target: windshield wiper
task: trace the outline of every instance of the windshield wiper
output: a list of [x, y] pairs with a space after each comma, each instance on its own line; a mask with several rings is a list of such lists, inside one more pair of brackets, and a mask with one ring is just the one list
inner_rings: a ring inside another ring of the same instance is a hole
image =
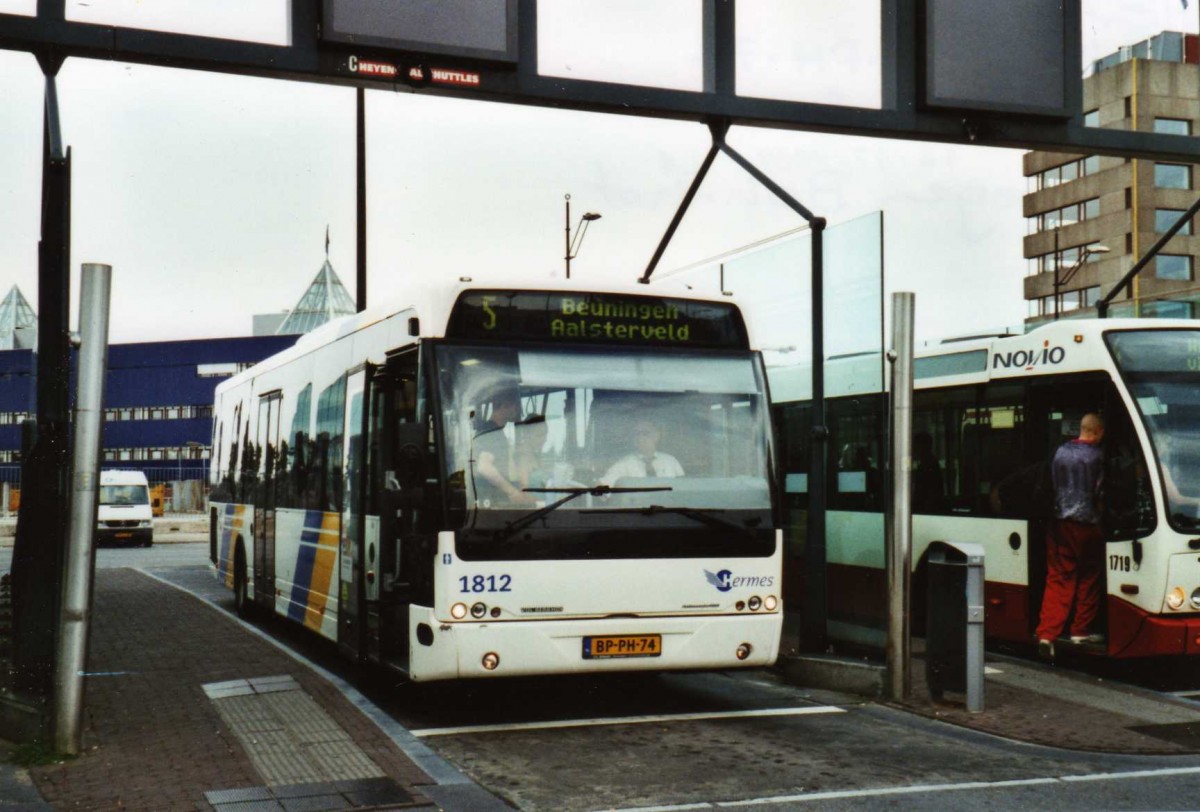
[[504, 529], [496, 531], [494, 540], [498, 542], [503, 541], [567, 503], [585, 494], [596, 496], [620, 493], [637, 493], [672, 490], [670, 486], [652, 487], [614, 487], [606, 485], [599, 485], [591, 487], [550, 488], [524, 488], [521, 492], [532, 493], [566, 493], [566, 496], [533, 511], [507, 524]]
[[753, 529], [762, 521], [757, 517], [750, 520], [745, 524], [739, 524], [716, 515], [716, 509], [702, 510], [678, 506], [674, 507], [659, 505], [650, 505], [642, 507], [605, 509], [581, 511], [581, 513], [632, 513], [649, 516], [665, 513], [680, 515], [716, 529], [736, 531], [750, 539], [755, 539]]

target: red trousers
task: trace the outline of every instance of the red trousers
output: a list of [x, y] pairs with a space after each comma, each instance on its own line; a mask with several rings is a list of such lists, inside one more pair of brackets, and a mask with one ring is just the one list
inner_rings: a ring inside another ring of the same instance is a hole
[[1071, 636], [1086, 635], [1099, 610], [1104, 546], [1103, 534], [1100, 526], [1065, 520], [1054, 520], [1047, 533], [1047, 578], [1037, 634], [1038, 639], [1054, 640], [1062, 634], [1074, 603], [1074, 614], [1071, 620]]

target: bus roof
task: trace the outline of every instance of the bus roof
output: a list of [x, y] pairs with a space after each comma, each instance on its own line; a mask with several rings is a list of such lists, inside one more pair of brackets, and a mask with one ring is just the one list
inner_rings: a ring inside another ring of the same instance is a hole
[[[1200, 321], [1176, 319], [1065, 319], [1040, 325], [1025, 334], [954, 339], [915, 348], [914, 383], [917, 389], [1095, 370], [1111, 369], [1112, 362], [1102, 338], [1104, 333], [1116, 331], [1200, 329]], [[826, 367], [825, 387], [827, 397], [874, 393], [886, 390], [888, 374], [879, 353], [866, 353], [830, 361]], [[807, 362], [799, 365], [768, 368], [773, 400], [779, 403], [811, 398], [811, 370]]]
[[[659, 296], [700, 301], [717, 301], [738, 306], [736, 297], [729, 295], [716, 296], [696, 291], [683, 280], [670, 278], [646, 285], [635, 282], [607, 281], [600, 284], [591, 279], [525, 279], [517, 282], [505, 275], [480, 273], [449, 280], [424, 280], [403, 291], [392, 291], [386, 303], [369, 307], [365, 311], [333, 320], [300, 337], [294, 345], [227, 379], [215, 388], [218, 395], [266, 371], [280, 366], [343, 338], [390, 320], [399, 335], [407, 336], [407, 320], [413, 317], [420, 318], [420, 337], [439, 338], [444, 336], [453, 306], [463, 292], [474, 290], [534, 291]], [[747, 330], [753, 340], [753, 325], [747, 325]], [[400, 341], [395, 346], [401, 346], [409, 341]]]

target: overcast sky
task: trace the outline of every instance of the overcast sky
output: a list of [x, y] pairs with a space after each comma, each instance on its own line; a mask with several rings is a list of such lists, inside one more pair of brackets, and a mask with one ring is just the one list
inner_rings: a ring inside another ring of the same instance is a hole
[[[87, 261], [114, 265], [112, 340], [122, 342], [250, 334], [252, 315], [292, 307], [323, 262], [326, 224], [332, 232], [331, 261], [354, 296], [354, 93], [351, 89], [70, 59], [58, 79], [65, 137], [74, 157], [73, 269]], [[631, 280], [640, 275], [710, 144], [702, 125], [371, 91], [368, 98], [369, 292], [373, 303], [391, 299], [405, 280], [497, 267], [544, 279], [562, 273], [564, 193], [572, 194], [572, 213], [601, 212], [572, 268], [572, 277]], [[728, 141], [812, 210], [836, 224], [876, 210], [885, 211], [887, 289], [916, 291], [919, 339], [1019, 323], [1025, 316], [1021, 152], [739, 127]], [[739, 82], [747, 92], [877, 106], [878, 0], [739, 0]], [[697, 0], [611, 0], [605, 4], [557, 0], [543, 11], [541, 56], [544, 72], [617, 80], [652, 74], [660, 84], [687, 88], [699, 81]], [[31, 55], [0, 50], [0, 296], [16, 283], [36, 307], [36, 252], [39, 224], [42, 77]], [[794, 227], [798, 217], [729, 161], [719, 158], [659, 268], [666, 271]], [[286, 16], [283, 0], [68, 0], [69, 17], [89, 21], [282, 42]], [[1089, 60], [1164, 30], [1196, 31], [1200, 3], [1177, 0], [1084, 0], [1084, 48]], [[36, 0], [0, 0], [0, 12], [31, 13]]]

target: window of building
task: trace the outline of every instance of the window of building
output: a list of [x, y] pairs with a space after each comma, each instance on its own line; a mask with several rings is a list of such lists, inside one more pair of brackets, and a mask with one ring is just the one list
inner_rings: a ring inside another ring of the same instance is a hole
[[1162, 188], [1190, 189], [1191, 183], [1191, 167], [1186, 165], [1155, 163], [1155, 187]]
[[1083, 120], [1084, 127], [1100, 127], [1099, 112], [1098, 108], [1084, 113]]
[[1191, 125], [1190, 121], [1185, 119], [1159, 118], [1156, 117], [1154, 121], [1154, 133], [1186, 136], [1191, 135]]
[[[1155, 209], [1155, 229], [1157, 233], [1164, 233], [1170, 230], [1185, 212], [1185, 210], [1169, 209]], [[1188, 235], [1192, 234], [1192, 225], [1189, 219], [1177, 233], [1183, 235]]]
[[1160, 254], [1156, 260], [1156, 278], [1174, 281], [1190, 281], [1192, 277], [1193, 256], [1189, 255]]
[[1063, 226], [1070, 225], [1100, 216], [1099, 198], [1094, 198], [1085, 201], [1035, 215], [1029, 218], [1030, 222], [1031, 234]]
[[1099, 156], [1090, 156], [1061, 165], [1053, 167], [1035, 175], [1036, 181], [1036, 189], [1052, 188], [1064, 183], [1093, 174], [1099, 170]]

